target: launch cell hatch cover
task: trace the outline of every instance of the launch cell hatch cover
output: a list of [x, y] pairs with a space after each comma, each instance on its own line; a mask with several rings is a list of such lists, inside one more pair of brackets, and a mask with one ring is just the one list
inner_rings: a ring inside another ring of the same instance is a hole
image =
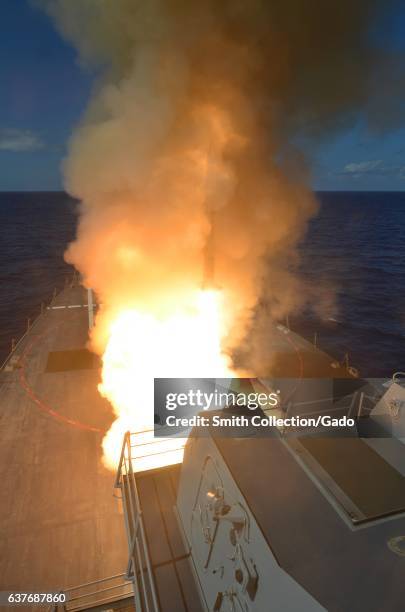
[[86, 349], [78, 349], [74, 350], [58, 351], [49, 352], [45, 372], [50, 373], [75, 370], [92, 369], [96, 369], [101, 367], [101, 363], [99, 357]]

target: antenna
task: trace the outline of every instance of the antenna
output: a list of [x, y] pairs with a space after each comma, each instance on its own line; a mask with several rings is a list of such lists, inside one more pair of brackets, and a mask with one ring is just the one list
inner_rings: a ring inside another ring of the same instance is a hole
[[214, 224], [215, 215], [213, 210], [208, 211], [211, 227], [204, 250], [204, 260], [203, 281], [202, 285], [203, 289], [213, 288], [215, 285], [215, 247]]
[[[215, 212], [206, 200], [205, 204], [207, 213], [210, 223], [210, 230], [204, 250], [203, 272], [202, 287], [204, 289], [212, 289], [216, 287], [215, 282], [215, 230], [214, 232], [215, 224]], [[206, 161], [204, 183], [207, 188], [208, 176], [208, 172], [211, 148], [211, 144], [207, 153]]]

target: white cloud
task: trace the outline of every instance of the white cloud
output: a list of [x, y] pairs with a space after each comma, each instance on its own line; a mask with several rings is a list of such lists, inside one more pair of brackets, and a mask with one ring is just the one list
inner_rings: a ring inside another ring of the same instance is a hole
[[0, 151], [17, 152], [25, 152], [34, 151], [43, 148], [44, 145], [41, 139], [34, 133], [29, 130], [7, 129], [0, 129]]
[[334, 172], [333, 174], [337, 175], [350, 177], [356, 179], [367, 176], [380, 176], [395, 177], [403, 179], [405, 178], [405, 166], [387, 163], [382, 160], [366, 160], [368, 161], [354, 162], [345, 165], [342, 170]]
[[345, 174], [366, 174], [375, 172], [377, 170], [381, 170], [384, 166], [383, 160], [372, 160], [370, 161], [365, 161], [356, 163], [352, 163], [348, 164], [344, 167], [342, 172]]

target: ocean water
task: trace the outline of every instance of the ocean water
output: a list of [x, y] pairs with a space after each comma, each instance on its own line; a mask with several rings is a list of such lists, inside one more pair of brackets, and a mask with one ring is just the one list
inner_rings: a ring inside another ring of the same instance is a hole
[[[395, 370], [405, 370], [405, 193], [392, 193], [336, 192], [319, 194], [320, 212], [311, 222], [306, 236], [301, 245], [301, 273], [309, 284], [328, 287], [334, 298], [335, 311], [331, 321], [328, 312], [319, 316], [310, 311], [289, 318], [291, 327], [310, 339], [316, 331], [319, 345], [340, 360], [348, 352], [350, 361], [365, 376], [390, 376]], [[67, 244], [74, 238], [78, 204], [64, 193], [0, 193], [0, 359], [4, 360], [10, 349], [11, 339], [19, 337], [25, 330], [28, 317], [34, 317], [39, 312], [41, 301], [49, 299], [54, 289], [62, 287], [66, 277], [74, 272], [62, 259]]]
[[293, 323], [303, 335], [312, 338], [316, 330], [319, 345], [340, 359], [348, 352], [350, 362], [365, 376], [390, 376], [394, 371], [405, 370], [405, 192], [326, 192], [317, 194], [321, 207], [318, 215], [311, 222], [305, 239], [301, 247], [302, 260], [301, 272], [309, 282], [321, 286], [330, 286], [336, 308], [333, 321], [308, 313], [304, 316], [293, 318]]
[[66, 276], [73, 274], [73, 269], [64, 262], [63, 253], [68, 243], [74, 238], [75, 230], [77, 203], [65, 194], [60, 192], [10, 193], [2, 192], [0, 196], [0, 361], [4, 360], [10, 350], [12, 338], [18, 339], [25, 331], [28, 317], [35, 318], [40, 311], [42, 301], [49, 301], [55, 288], [59, 289], [63, 287]]

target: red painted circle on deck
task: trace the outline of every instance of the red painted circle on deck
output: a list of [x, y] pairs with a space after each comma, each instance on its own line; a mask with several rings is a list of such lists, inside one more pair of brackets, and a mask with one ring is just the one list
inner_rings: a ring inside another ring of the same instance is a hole
[[[80, 429], [97, 433], [103, 433], [106, 431], [67, 417], [66, 417], [55, 410], [46, 402], [41, 398], [37, 394], [27, 380], [26, 373], [26, 359], [30, 354], [35, 343], [44, 338], [49, 332], [40, 335], [28, 345], [22, 354], [21, 363], [22, 365], [19, 376], [20, 384], [26, 394], [36, 405], [41, 411], [61, 422]], [[54, 326], [50, 331], [54, 329]]]

